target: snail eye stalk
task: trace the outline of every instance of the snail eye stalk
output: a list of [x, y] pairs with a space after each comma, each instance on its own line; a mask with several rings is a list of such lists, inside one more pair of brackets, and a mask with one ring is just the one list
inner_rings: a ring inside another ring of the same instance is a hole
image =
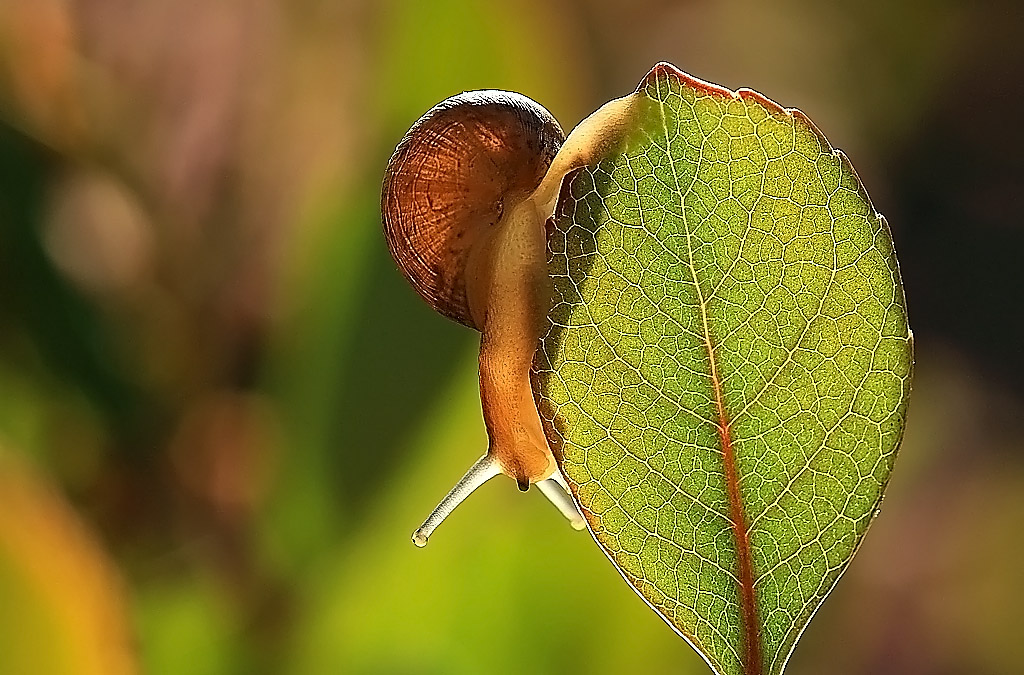
[[485, 454], [473, 464], [470, 468], [434, 509], [424, 522], [412, 535], [412, 541], [418, 547], [425, 547], [432, 533], [452, 512], [461, 503], [479, 487], [492, 478], [500, 474], [501, 469], [493, 455]]

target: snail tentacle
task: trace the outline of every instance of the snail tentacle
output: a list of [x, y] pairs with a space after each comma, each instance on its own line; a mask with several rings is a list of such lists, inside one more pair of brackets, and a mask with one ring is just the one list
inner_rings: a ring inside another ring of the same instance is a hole
[[536, 486], [544, 495], [569, 521], [574, 530], [584, 530], [587, 524], [567, 492], [563, 488], [561, 483], [553, 477], [537, 482]]
[[452, 512], [456, 507], [478, 488], [492, 478], [502, 473], [500, 465], [492, 455], [486, 454], [473, 464], [470, 468], [441, 501], [420, 527], [412, 534], [412, 541], [418, 547], [425, 547], [432, 533]]

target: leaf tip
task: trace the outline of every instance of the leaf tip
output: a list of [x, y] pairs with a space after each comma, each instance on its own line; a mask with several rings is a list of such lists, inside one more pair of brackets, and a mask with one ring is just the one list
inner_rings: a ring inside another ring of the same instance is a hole
[[663, 61], [658, 63], [647, 73], [638, 86], [637, 92], [656, 88], [659, 80], [673, 81], [683, 86], [687, 86], [707, 94], [728, 97], [735, 97], [734, 93], [726, 88], [693, 76], [681, 70], [669, 62]]
[[644, 77], [639, 84], [636, 91], [638, 92], [645, 89], [649, 86], [654, 84], [659, 78], [664, 77], [674, 78], [680, 80], [688, 76], [672, 64], [666, 61], [660, 61], [654, 65], [648, 73]]

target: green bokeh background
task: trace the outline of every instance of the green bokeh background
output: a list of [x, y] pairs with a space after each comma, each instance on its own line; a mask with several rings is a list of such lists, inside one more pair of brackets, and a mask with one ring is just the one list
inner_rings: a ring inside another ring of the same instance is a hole
[[792, 660], [791, 673], [999, 674], [1024, 670], [1024, 591], [1016, 533], [1024, 519], [1024, 312], [1020, 312], [1024, 130], [1011, 121], [1023, 100], [1024, 28], [1014, 2], [868, 2], [847, 6], [790, 2], [440, 2], [3, 0], [0, 11], [0, 673], [706, 673], [706, 665], [629, 590], [587, 535], [573, 532], [535, 491], [522, 496], [508, 480], [484, 486], [421, 551], [408, 542], [412, 530], [485, 445], [475, 379], [475, 334], [433, 314], [396, 274], [379, 232], [379, 182], [390, 152], [409, 125], [435, 102], [465, 89], [502, 88], [523, 92], [546, 105], [567, 129], [606, 100], [628, 92], [659, 59], [730, 88], [748, 86], [806, 113], [851, 159], [893, 230], [917, 343], [915, 386], [906, 437], [882, 512], [851, 568], [809, 627]]

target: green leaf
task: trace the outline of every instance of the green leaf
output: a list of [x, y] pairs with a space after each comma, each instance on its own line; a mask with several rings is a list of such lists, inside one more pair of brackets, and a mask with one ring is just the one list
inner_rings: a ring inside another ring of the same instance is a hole
[[549, 327], [537, 358], [534, 385], [549, 440], [596, 540], [632, 587], [721, 674], [780, 674], [802, 631], [851, 560], [880, 504], [904, 427], [912, 364], [912, 342], [891, 235], [845, 156], [832, 147], [802, 112], [787, 110], [748, 89], [733, 93], [660, 64], [638, 86], [639, 101], [622, 142], [600, 160], [566, 176], [549, 236], [549, 266], [555, 292]]

